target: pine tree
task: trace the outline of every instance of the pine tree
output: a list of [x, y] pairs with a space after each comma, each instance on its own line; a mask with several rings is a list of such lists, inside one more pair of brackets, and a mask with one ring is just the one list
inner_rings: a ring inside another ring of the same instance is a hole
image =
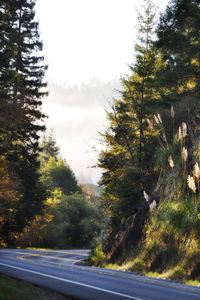
[[163, 67], [158, 74], [160, 84], [165, 90], [165, 94], [162, 95], [162, 101], [165, 106], [168, 107], [173, 103], [176, 113], [175, 129], [178, 130], [178, 127], [181, 122], [186, 122], [190, 133], [190, 144], [194, 144], [194, 137], [196, 133], [198, 134], [200, 118], [200, 36], [200, 10], [199, 1], [183, 0], [172, 0], [168, 6], [165, 13], [161, 16], [157, 31], [158, 39], [156, 45], [162, 55], [163, 61]]
[[58, 161], [59, 149], [60, 148], [56, 145], [56, 141], [53, 135], [53, 131], [51, 129], [48, 135], [44, 135], [42, 138], [40, 145], [41, 150], [39, 158], [40, 158], [41, 168], [45, 167], [45, 166], [48, 162], [50, 157], [55, 157], [56, 161]]
[[7, 221], [4, 225], [4, 232], [8, 232], [22, 229], [26, 221], [39, 211], [44, 196], [42, 191], [38, 184], [38, 171], [39, 163], [37, 159], [38, 153], [38, 148], [39, 132], [44, 130], [44, 125], [39, 125], [38, 121], [42, 121], [44, 116], [41, 112], [41, 99], [46, 93], [44, 89], [46, 85], [43, 81], [46, 67], [43, 63], [43, 56], [38, 55], [42, 49], [42, 44], [39, 39], [38, 24], [34, 19], [35, 15], [34, 9], [35, 5], [35, 1], [29, 0], [8, 0], [0, 2], [0, 42], [1, 46], [0, 53], [0, 117], [1, 125], [0, 132], [1, 136], [0, 149], [0, 153], [1, 157], [5, 157], [9, 165], [17, 177], [20, 183], [18, 190], [20, 196], [20, 200], [14, 212], [15, 224], [12, 228]]
[[99, 166], [104, 169], [101, 182], [105, 187], [104, 203], [105, 202], [114, 222], [119, 222], [123, 217], [127, 217], [136, 212], [138, 206], [143, 200], [143, 192], [149, 185], [149, 180], [153, 181], [155, 175], [150, 173], [150, 164], [155, 145], [155, 141], [149, 131], [148, 120], [150, 124], [154, 114], [153, 107], [159, 97], [159, 93], [154, 84], [154, 80], [161, 63], [161, 59], [159, 53], [154, 47], [152, 39], [154, 31], [154, 20], [155, 16], [152, 1], [148, 0], [143, 13], [139, 15], [139, 38], [136, 47], [136, 56], [135, 63], [130, 66], [132, 75], [122, 79], [121, 100], [115, 100], [111, 111], [107, 113], [110, 124], [109, 128], [103, 136], [107, 149], [101, 153], [99, 161]]
[[170, 89], [174, 88], [174, 93], [181, 95], [187, 93], [199, 95], [199, 79], [200, 45], [199, 41], [200, 35], [199, 31], [200, 17], [200, 10], [199, 1], [185, 0], [173, 0], [167, 8], [165, 13], [161, 16], [159, 25], [157, 29], [158, 39], [157, 46], [162, 52], [163, 57], [167, 67], [164, 70], [166, 75], [162, 83], [163, 85], [167, 85]]

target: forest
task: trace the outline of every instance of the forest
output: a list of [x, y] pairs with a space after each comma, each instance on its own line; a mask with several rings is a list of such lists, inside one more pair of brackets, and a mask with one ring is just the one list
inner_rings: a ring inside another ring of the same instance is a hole
[[53, 133], [45, 133], [45, 116], [42, 112], [42, 99], [47, 93], [47, 84], [45, 80], [46, 67], [42, 53], [43, 45], [40, 38], [34, 10], [36, 0], [9, 0], [0, 2], [0, 137], [0, 247], [38, 247], [59, 249], [64, 248], [92, 248], [90, 264], [110, 267], [139, 272], [146, 275], [161, 276], [172, 279], [200, 280], [200, 189], [199, 185], [200, 171], [200, 122], [200, 3], [196, 0], [170, 0], [166, 10], [158, 17], [155, 12], [157, 9], [151, 0], [146, 0], [144, 8], [138, 14], [138, 37], [136, 45], [134, 62], [129, 66], [131, 75], [121, 77], [121, 88], [117, 97], [106, 112], [109, 125], [105, 132], [100, 133], [104, 148], [99, 155], [98, 165], [102, 170], [102, 176], [100, 180], [101, 193], [96, 193], [92, 187], [78, 184], [77, 180], [66, 160], [62, 158]]
[[112, 106], [107, 112], [107, 117], [110, 125], [101, 137], [106, 149], [100, 153], [98, 166], [102, 168], [103, 173], [100, 184], [104, 187], [102, 194], [102, 202], [109, 217], [108, 227], [94, 249], [91, 259], [94, 264], [122, 270], [136, 271], [146, 275], [187, 281], [200, 279], [200, 196], [199, 183], [200, 173], [199, 168], [200, 160], [199, 132], [200, 94], [200, 73], [200, 5], [198, 1], [184, 0], [171, 0], [157, 22], [156, 9], [152, 1], [148, 0], [145, 7], [138, 15], [138, 40], [135, 46], [135, 61], [130, 66], [131, 75], [122, 77], [121, 82], [122, 87], [118, 98], [113, 100]]
[[1, 137], [0, 150], [0, 247], [32, 247], [55, 248], [88, 247], [91, 241], [100, 230], [100, 207], [92, 189], [88, 187], [79, 186], [73, 172], [68, 164], [61, 156], [52, 132], [44, 134], [46, 116], [42, 112], [42, 98], [47, 95], [47, 85], [44, 78], [47, 67], [44, 63], [44, 58], [42, 54], [43, 45], [39, 36], [39, 24], [35, 20], [35, 7], [36, 1], [24, 0], [0, 1], [0, 41], [1, 45], [0, 54], [0, 133]]

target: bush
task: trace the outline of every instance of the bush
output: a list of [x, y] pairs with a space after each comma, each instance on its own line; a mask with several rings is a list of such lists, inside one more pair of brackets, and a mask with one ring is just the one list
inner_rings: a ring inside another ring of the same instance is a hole
[[96, 266], [100, 266], [101, 264], [101, 266], [105, 263], [106, 257], [105, 253], [103, 251], [102, 243], [100, 243], [100, 244], [96, 246], [96, 247], [92, 249], [91, 253], [90, 258], [91, 263]]
[[100, 230], [100, 222], [97, 210], [94, 205], [90, 203], [88, 199], [82, 195], [78, 194], [75, 194], [70, 196], [62, 195], [60, 200], [56, 198], [49, 201], [42, 215], [38, 216], [25, 228], [23, 233], [20, 236], [18, 240], [21, 246], [26, 247], [36, 247], [53, 248], [57, 247], [61, 248], [84, 247], [89, 247], [91, 242]]
[[174, 280], [178, 280], [182, 279], [186, 276], [186, 272], [182, 266], [177, 266], [179, 267], [175, 268], [174, 272], [171, 274], [170, 279]]
[[141, 272], [143, 269], [144, 271], [145, 263], [143, 259], [144, 258], [139, 257], [141, 258], [137, 258], [134, 262], [134, 264], [133, 264], [131, 269], [133, 270], [131, 271]]

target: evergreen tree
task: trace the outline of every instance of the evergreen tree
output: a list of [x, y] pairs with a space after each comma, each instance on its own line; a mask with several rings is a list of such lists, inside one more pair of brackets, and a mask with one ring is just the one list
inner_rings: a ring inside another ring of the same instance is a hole
[[1, 136], [0, 149], [0, 155], [6, 159], [9, 168], [13, 170], [19, 181], [18, 192], [20, 196], [18, 204], [15, 208], [14, 213], [15, 225], [11, 227], [8, 221], [4, 223], [4, 231], [9, 237], [9, 232], [14, 231], [21, 230], [28, 219], [33, 217], [40, 209], [44, 194], [38, 183], [38, 171], [39, 163], [37, 159], [38, 153], [38, 148], [39, 132], [44, 130], [44, 126], [38, 124], [44, 117], [40, 109], [42, 104], [41, 99], [46, 93], [43, 89], [47, 86], [43, 81], [46, 67], [42, 62], [44, 58], [38, 54], [42, 49], [42, 44], [39, 39], [38, 24], [34, 19], [35, 15], [34, 9], [35, 5], [35, 1], [29, 0], [7, 0], [0, 2], [0, 42], [1, 46], [0, 53], [0, 107], [1, 125], [0, 132]]
[[200, 45], [199, 41], [200, 35], [199, 31], [200, 11], [199, 1], [185, 0], [173, 0], [167, 8], [165, 13], [161, 16], [159, 25], [157, 29], [158, 39], [157, 46], [161, 51], [166, 64], [165, 73], [169, 76], [165, 76], [162, 85], [168, 85], [171, 89], [173, 86], [175, 94], [184, 94], [187, 90], [187, 93], [191, 92], [192, 94], [199, 93], [199, 77]]
[[41, 168], [45, 167], [45, 166], [48, 162], [50, 158], [51, 157], [55, 157], [56, 161], [58, 161], [59, 149], [60, 148], [56, 145], [56, 141], [53, 135], [53, 131], [51, 129], [48, 136], [44, 135], [40, 144], [41, 152], [40, 151], [40, 156]]
[[199, 1], [185, 0], [172, 0], [168, 6], [165, 13], [161, 16], [157, 31], [158, 39], [156, 45], [162, 55], [163, 63], [163, 67], [158, 74], [159, 80], [159, 85], [165, 89], [165, 94], [162, 95], [162, 101], [166, 108], [168, 107], [173, 103], [176, 114], [175, 130], [177, 130], [181, 122], [186, 122], [190, 133], [190, 144], [194, 144], [194, 137], [199, 128], [200, 104], [199, 100], [200, 94], [200, 30], [200, 10]]
[[109, 130], [103, 136], [107, 149], [101, 153], [99, 161], [99, 166], [104, 169], [103, 176], [101, 182], [105, 187], [104, 200], [111, 215], [114, 223], [119, 222], [123, 217], [127, 217], [136, 212], [137, 208], [143, 198], [143, 192], [149, 185], [149, 181], [155, 180], [155, 174], [150, 173], [150, 164], [155, 145], [155, 141], [152, 136], [152, 134], [156, 135], [156, 131], [149, 134], [148, 120], [150, 124], [154, 114], [153, 107], [159, 97], [159, 93], [154, 84], [154, 80], [161, 63], [160, 55], [153, 45], [152, 38], [154, 31], [154, 20], [155, 16], [152, 1], [148, 0], [143, 13], [139, 15], [139, 38], [136, 47], [136, 60], [134, 64], [130, 66], [133, 75], [122, 79], [122, 91], [120, 100], [114, 100], [114, 104], [111, 111], [107, 113], [110, 124]]
[[138, 17], [139, 29], [138, 42], [135, 47], [136, 56], [134, 64], [130, 66], [132, 73], [132, 75], [127, 78], [123, 78], [122, 81], [123, 91], [121, 92], [122, 96], [122, 99], [116, 107], [120, 114], [121, 106], [123, 111], [125, 110], [128, 116], [128, 123], [129, 130], [134, 137], [133, 139], [132, 152], [137, 153], [134, 157], [136, 167], [141, 170], [145, 167], [149, 160], [147, 154], [148, 151], [145, 151], [145, 146], [149, 147], [148, 142], [148, 137], [149, 133], [148, 126], [148, 118], [151, 118], [154, 113], [153, 108], [159, 96], [159, 92], [155, 86], [155, 77], [157, 72], [161, 66], [161, 58], [158, 52], [155, 48], [152, 40], [154, 32], [155, 22], [155, 7], [151, 1], [147, 0], [143, 13], [139, 13]]

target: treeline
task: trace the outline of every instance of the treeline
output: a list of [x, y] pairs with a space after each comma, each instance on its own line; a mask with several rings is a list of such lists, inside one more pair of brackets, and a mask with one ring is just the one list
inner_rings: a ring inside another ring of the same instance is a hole
[[105, 208], [110, 217], [110, 225], [109, 232], [95, 250], [93, 260], [111, 255], [106, 251], [109, 238], [131, 215], [136, 214], [141, 206], [147, 201], [151, 212], [138, 245], [134, 245], [119, 261], [124, 261], [133, 253], [132, 270], [163, 272], [173, 266], [171, 273], [171, 278], [186, 276], [196, 278], [200, 275], [197, 269], [200, 263], [200, 257], [198, 251], [200, 244], [200, 237], [199, 169], [199, 144], [200, 88], [200, 24], [200, 8], [199, 1], [183, 0], [171, 0], [165, 12], [160, 16], [159, 23], [155, 25], [155, 7], [151, 1], [147, 0], [145, 9], [139, 15], [139, 20], [138, 42], [135, 47], [135, 62], [130, 66], [131, 74], [121, 79], [122, 87], [119, 99], [114, 99], [113, 104], [107, 114], [110, 125], [106, 132], [102, 136], [107, 149], [100, 153], [99, 164], [103, 171], [101, 182], [105, 187], [103, 198]]
[[38, 170], [39, 166], [38, 155], [38, 147], [39, 135], [45, 128], [42, 122], [45, 116], [41, 113], [41, 99], [46, 93], [46, 84], [43, 80], [45, 72], [47, 68], [43, 63], [43, 57], [41, 54], [42, 44], [39, 38], [38, 29], [38, 23], [34, 20], [35, 14], [34, 9], [35, 1], [21, 0], [0, 1], [0, 111], [0, 167], [1, 171], [0, 182], [0, 237], [1, 243], [12, 243], [15, 239], [15, 233], [22, 230], [28, 220], [34, 217], [41, 209], [42, 203], [45, 198], [45, 191], [40, 184]]
[[78, 186], [75, 176], [65, 160], [61, 158], [58, 147], [52, 134], [44, 135], [40, 143], [41, 132], [45, 131], [44, 121], [46, 116], [41, 112], [42, 99], [47, 93], [44, 77], [47, 67], [43, 62], [44, 58], [41, 54], [42, 44], [39, 37], [38, 24], [35, 20], [35, 0], [7, 0], [0, 2], [0, 123], [0, 228], [0, 247], [12, 246], [31, 247], [88, 247], [93, 238], [100, 229], [100, 211], [98, 199], [86, 188]]
[[55, 140], [51, 131], [48, 136], [44, 136], [41, 143], [42, 151], [39, 156], [40, 164], [40, 168], [39, 172], [40, 176], [40, 182], [46, 192], [46, 199], [43, 203], [43, 208], [40, 214], [37, 214], [33, 220], [29, 220], [28, 224], [24, 228], [22, 232], [17, 234], [17, 244], [23, 247], [63, 248], [79, 247], [89, 247], [92, 241], [98, 234], [101, 228], [101, 223], [100, 214], [101, 210], [100, 206], [100, 202], [91, 189], [85, 185], [79, 186], [73, 172], [67, 163], [61, 157]]

